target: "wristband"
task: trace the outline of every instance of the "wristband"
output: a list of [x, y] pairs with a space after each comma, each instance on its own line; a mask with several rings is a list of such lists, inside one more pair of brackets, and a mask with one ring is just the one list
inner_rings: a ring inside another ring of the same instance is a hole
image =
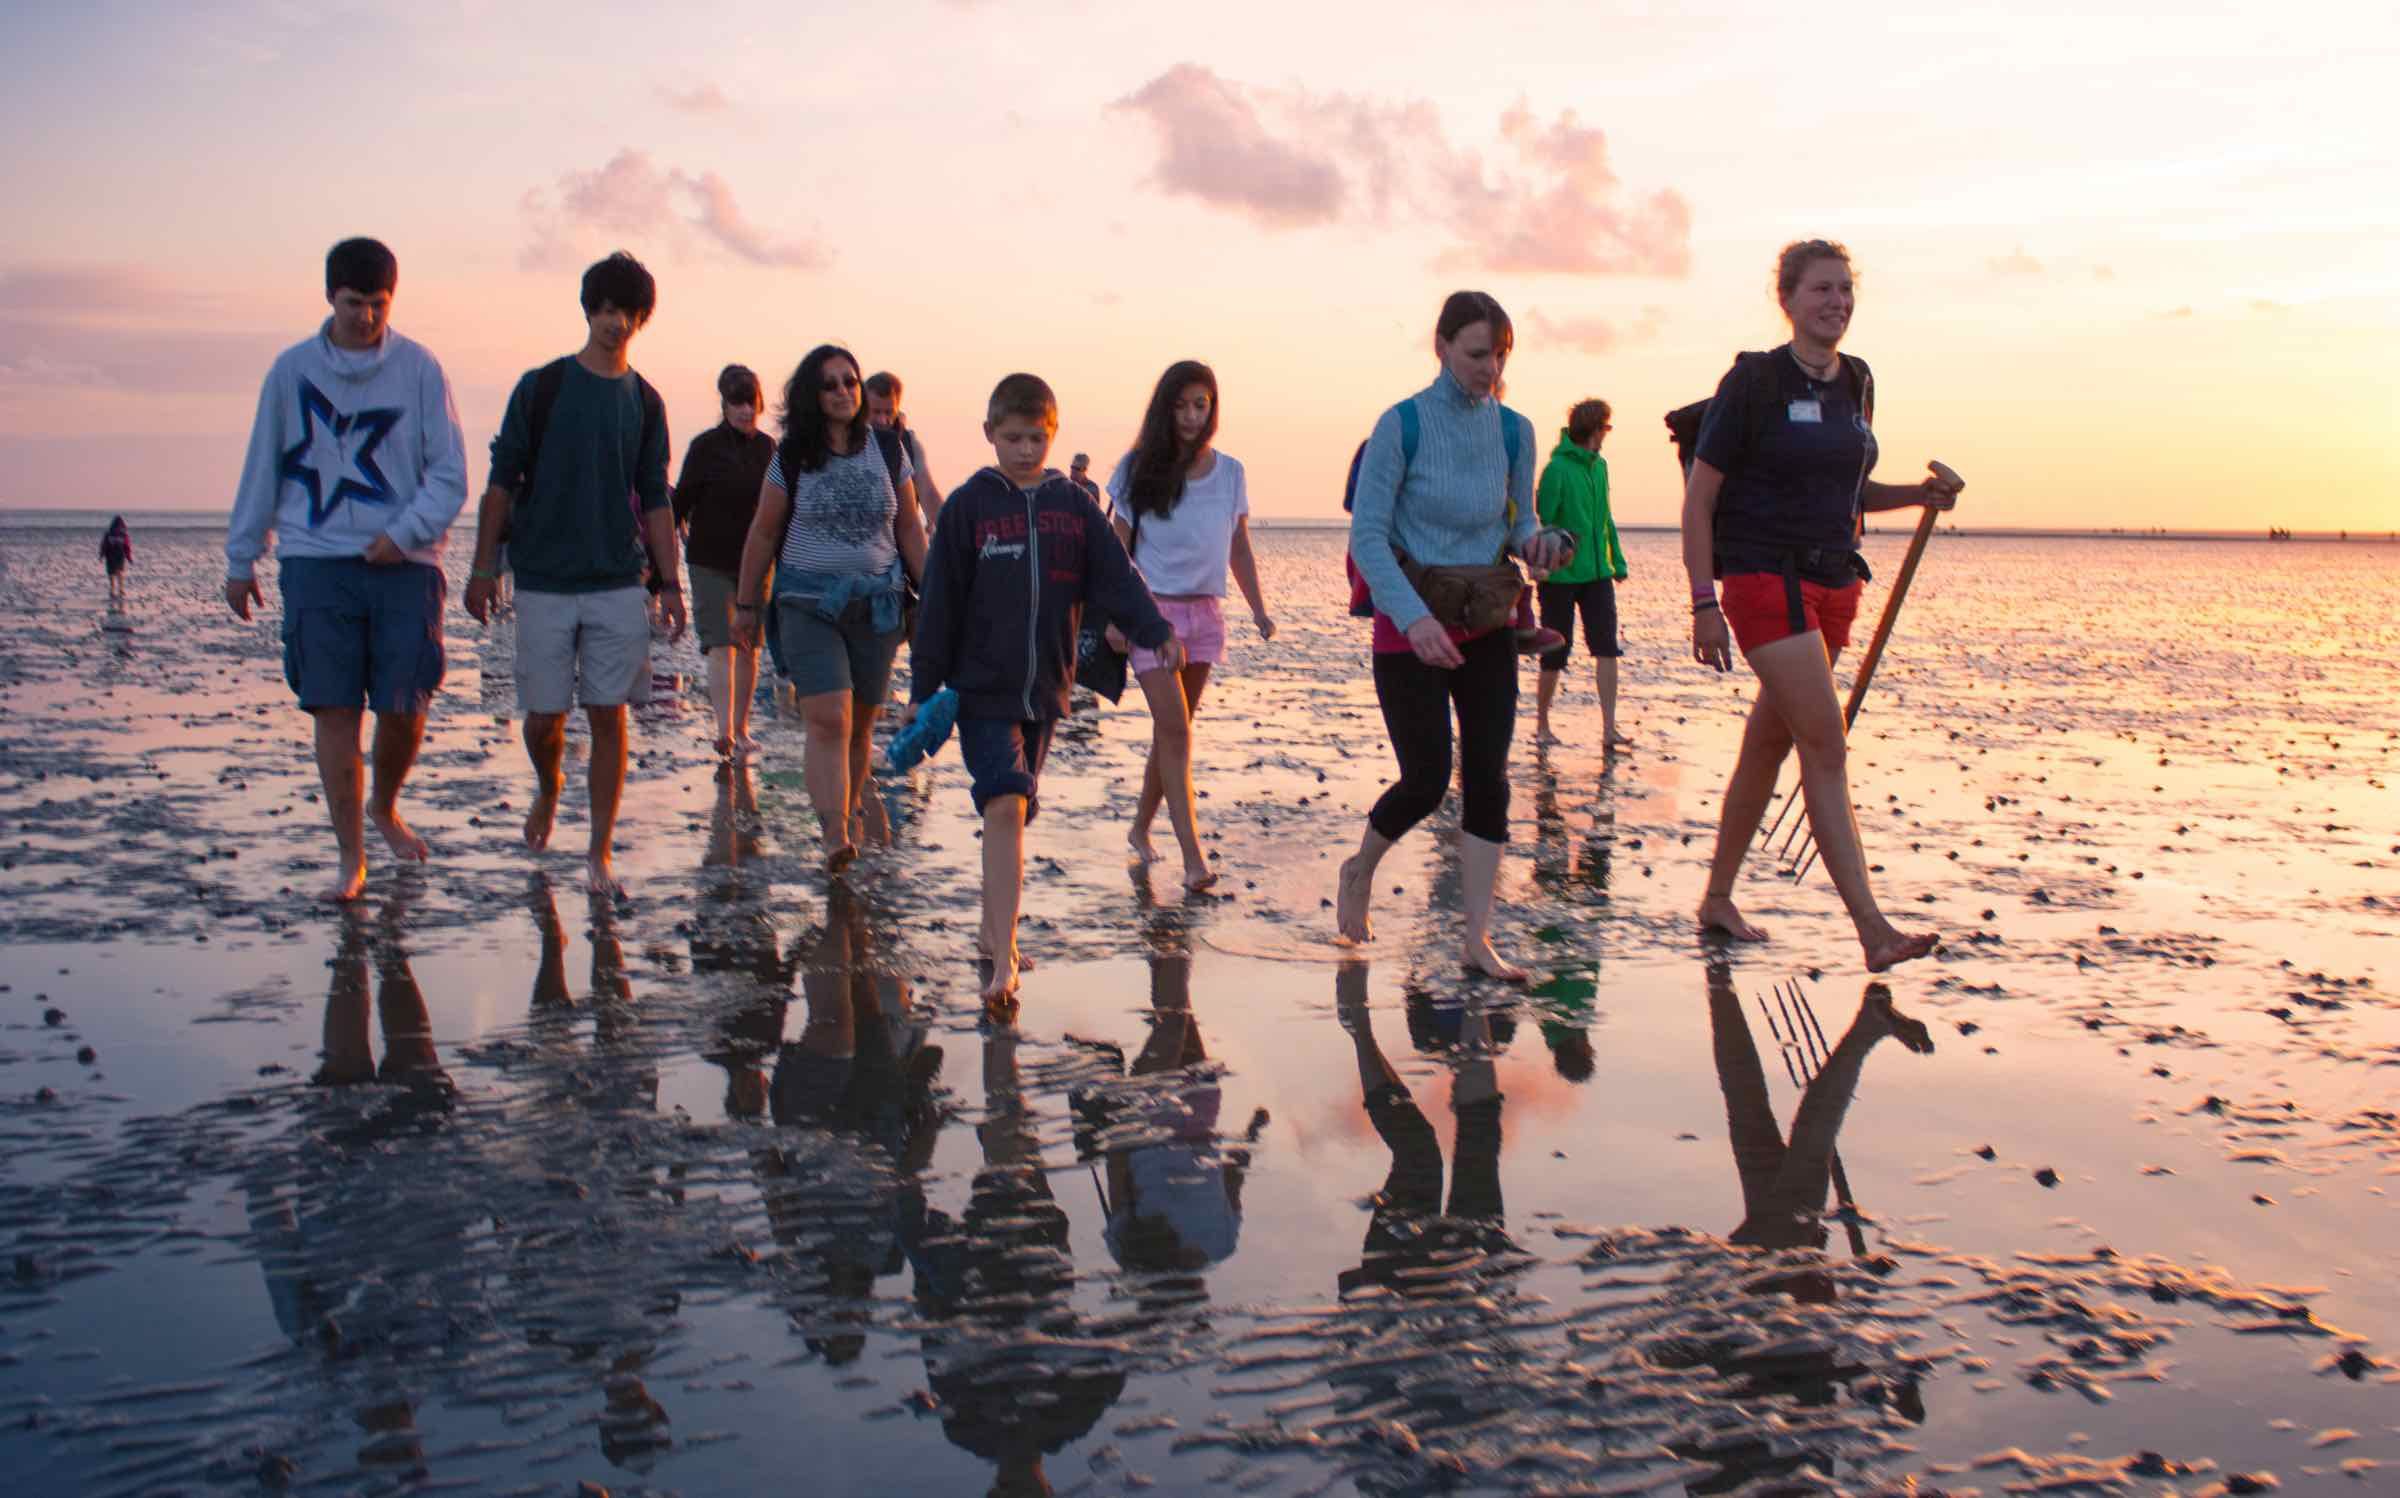
[[1721, 611], [1721, 606], [1717, 599], [1713, 597], [1703, 600], [1695, 600], [1692, 607], [1694, 614], [1710, 611]]
[[470, 580], [477, 580], [500, 581], [500, 574], [495, 571], [476, 569], [470, 572]]

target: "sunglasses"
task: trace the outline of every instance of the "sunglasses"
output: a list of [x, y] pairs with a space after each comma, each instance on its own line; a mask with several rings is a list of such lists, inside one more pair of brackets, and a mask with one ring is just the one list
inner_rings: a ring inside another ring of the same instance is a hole
[[821, 390], [827, 393], [859, 388], [861, 381], [855, 374], [843, 374], [824, 378], [821, 383]]

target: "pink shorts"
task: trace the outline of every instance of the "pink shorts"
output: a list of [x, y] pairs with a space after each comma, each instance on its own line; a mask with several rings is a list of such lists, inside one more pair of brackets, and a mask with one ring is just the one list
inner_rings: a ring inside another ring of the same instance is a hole
[[[1158, 599], [1158, 608], [1185, 647], [1187, 664], [1216, 664], [1223, 659], [1227, 638], [1221, 599], [1212, 596], [1184, 599]], [[1135, 645], [1129, 652], [1129, 666], [1136, 676], [1161, 668], [1165, 663], [1158, 654]]]

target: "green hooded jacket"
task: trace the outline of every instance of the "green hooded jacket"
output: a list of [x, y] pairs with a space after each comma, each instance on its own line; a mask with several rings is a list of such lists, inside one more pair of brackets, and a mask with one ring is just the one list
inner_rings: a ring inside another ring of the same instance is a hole
[[[1604, 457], [1577, 444], [1563, 431], [1540, 477], [1536, 498], [1537, 516], [1542, 525], [1565, 528], [1576, 537], [1577, 549], [1572, 562], [1550, 575], [1548, 582], [1564, 584], [1591, 582], [1605, 575], [1621, 581], [1627, 576], [1627, 566], [1610, 510], [1608, 466]], [[1605, 574], [1603, 570], [1603, 543], [1605, 547]]]

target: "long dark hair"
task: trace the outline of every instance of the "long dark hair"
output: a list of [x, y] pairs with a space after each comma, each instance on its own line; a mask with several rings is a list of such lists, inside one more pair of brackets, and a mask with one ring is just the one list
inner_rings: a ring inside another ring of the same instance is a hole
[[108, 533], [116, 533], [127, 532], [129, 529], [123, 516], [119, 513], [112, 520], [108, 528]]
[[[825, 368], [836, 360], [847, 361], [854, 373], [863, 373], [863, 367], [849, 349], [828, 344], [815, 347], [803, 358], [784, 387], [779, 421], [785, 435], [779, 451], [786, 476], [798, 472], [815, 472], [823, 467], [831, 454], [827, 424], [820, 400]], [[863, 387], [859, 413], [851, 422], [849, 454], [860, 451], [867, 440]]]
[[[1146, 411], [1128, 468], [1127, 499], [1132, 511], [1168, 519], [1184, 493], [1188, 468], [1198, 445], [1211, 441], [1218, 429], [1220, 411], [1217, 380], [1211, 368], [1197, 360], [1184, 360], [1171, 365], [1160, 377]], [[1175, 408], [1183, 392], [1195, 384], [1206, 389], [1210, 403], [1207, 424], [1197, 444], [1187, 449], [1175, 430]]]

